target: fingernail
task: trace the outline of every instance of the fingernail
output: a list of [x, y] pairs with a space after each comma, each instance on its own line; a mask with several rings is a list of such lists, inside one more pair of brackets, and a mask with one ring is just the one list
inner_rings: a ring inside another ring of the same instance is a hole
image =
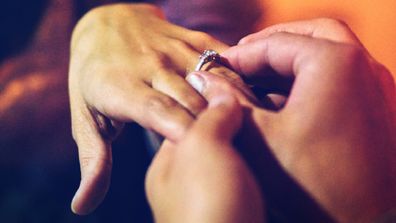
[[190, 73], [186, 78], [187, 82], [197, 91], [200, 93], [203, 93], [204, 87], [204, 82], [203, 78], [198, 75], [194, 73]]
[[235, 100], [233, 96], [225, 94], [226, 95], [222, 95], [216, 96], [209, 100], [209, 107], [214, 107], [228, 105], [233, 104], [231, 103]]

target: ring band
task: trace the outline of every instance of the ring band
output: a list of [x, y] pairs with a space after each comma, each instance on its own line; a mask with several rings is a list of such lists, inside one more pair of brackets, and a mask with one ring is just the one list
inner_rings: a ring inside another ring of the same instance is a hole
[[220, 54], [213, 50], [209, 50], [211, 49], [207, 50], [206, 50], [200, 55], [198, 64], [196, 65], [195, 70], [196, 71], [200, 71], [205, 64], [210, 62], [214, 61], [218, 63], [222, 62], [221, 61], [220, 58]]

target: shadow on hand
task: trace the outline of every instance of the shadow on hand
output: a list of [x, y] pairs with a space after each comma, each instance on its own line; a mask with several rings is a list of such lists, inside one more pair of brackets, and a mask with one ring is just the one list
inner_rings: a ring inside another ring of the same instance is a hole
[[[269, 222], [335, 222], [305, 190], [286, 173], [274, 156], [266, 142], [262, 137], [257, 125], [251, 119], [246, 121], [235, 142], [235, 146], [244, 158], [257, 180], [262, 192], [263, 199], [266, 203], [268, 218]], [[252, 111], [245, 111], [250, 113]], [[249, 114], [247, 117], [251, 117]]]

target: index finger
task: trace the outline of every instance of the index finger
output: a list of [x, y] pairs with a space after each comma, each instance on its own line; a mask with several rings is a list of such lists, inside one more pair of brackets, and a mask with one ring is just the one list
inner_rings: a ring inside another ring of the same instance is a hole
[[275, 33], [284, 32], [302, 35], [314, 38], [328, 40], [336, 42], [343, 43], [358, 45], [361, 45], [361, 43], [357, 37], [352, 31], [347, 24], [342, 21], [334, 19], [326, 18], [320, 18], [318, 19], [306, 20], [283, 23], [271, 26], [262, 30], [258, 32], [247, 36], [240, 40], [238, 44], [244, 44], [256, 41], [270, 36]]
[[198, 140], [202, 142], [203, 139], [205, 142], [214, 143], [226, 144], [231, 143], [232, 139], [238, 131], [242, 124], [242, 108], [239, 104], [236, 98], [231, 95], [224, 94], [209, 99], [209, 105], [207, 109], [199, 116], [196, 122], [192, 125], [191, 129], [188, 134], [189, 139]]
[[311, 62], [317, 61], [319, 56], [325, 51], [323, 49], [325, 45], [331, 44], [331, 42], [323, 40], [318, 40], [310, 37], [287, 33], [276, 33], [266, 38], [253, 42], [232, 47], [230, 49], [223, 53], [223, 56], [234, 70], [242, 75], [246, 75], [248, 77], [258, 76], [263, 77], [267, 75], [273, 75], [273, 72], [269, 74], [262, 72], [269, 68], [273, 69], [279, 75], [286, 77], [291, 77], [296, 76], [301, 73], [302, 68], [314, 63]]
[[[305, 36], [287, 33], [276, 33], [265, 39], [247, 44], [236, 46], [227, 51], [224, 55], [235, 70], [250, 79], [260, 80], [264, 80], [271, 75], [294, 79], [288, 102], [295, 101], [290, 99], [306, 100], [310, 99], [316, 101], [314, 96], [319, 94], [323, 97], [324, 92], [328, 97], [330, 92], [325, 90], [330, 86], [339, 87], [345, 85], [345, 81], [357, 81], [356, 78], [351, 76], [348, 79], [344, 74], [345, 68], [353, 68], [357, 65], [356, 62], [363, 63], [364, 49], [353, 45], [336, 43], [330, 41], [317, 39]], [[273, 70], [276, 72], [267, 73], [266, 70]], [[358, 74], [355, 72], [349, 72], [349, 74]], [[342, 94], [339, 88], [338, 93]]]

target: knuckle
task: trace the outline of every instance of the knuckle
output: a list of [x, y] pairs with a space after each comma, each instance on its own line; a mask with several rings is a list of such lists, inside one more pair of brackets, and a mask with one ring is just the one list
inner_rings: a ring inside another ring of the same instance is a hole
[[82, 20], [90, 20], [94, 21], [98, 19], [101, 19], [106, 18], [110, 15], [114, 15], [116, 14], [121, 16], [122, 14], [127, 13], [131, 13], [131, 8], [130, 4], [120, 3], [117, 4], [103, 5], [95, 7], [88, 11], [82, 18]]
[[360, 45], [359, 42], [349, 26], [345, 21], [337, 19], [327, 18], [320, 18], [322, 19], [318, 19], [318, 26], [328, 30], [335, 35], [338, 39], [343, 41], [344, 42], [354, 43], [356, 45]]
[[365, 51], [362, 47], [351, 45], [343, 45], [342, 50], [342, 54], [344, 58], [344, 62], [351, 66], [351, 67], [355, 67], [366, 60], [366, 55]]
[[113, 7], [111, 6], [99, 6], [101, 7], [96, 7], [90, 10], [83, 16], [81, 20], [87, 20], [91, 19], [94, 20], [100, 18], [102, 18], [103, 15], [106, 14], [109, 8], [109, 7]]
[[107, 8], [110, 6], [102, 6], [90, 10], [78, 21], [74, 29], [73, 30], [71, 38], [71, 53], [73, 53], [77, 47], [81, 45], [84, 47], [89, 44], [89, 41], [92, 42], [92, 38], [91, 40], [85, 36], [88, 36], [88, 33], [95, 32], [96, 29], [101, 26], [107, 13]]
[[110, 6], [100, 6], [102, 7], [97, 7], [90, 10], [79, 20], [74, 30], [73, 34], [74, 36], [77, 32], [78, 33], [91, 25], [96, 24], [96, 22], [101, 21], [105, 14], [107, 14], [108, 8]]
[[120, 4], [116, 4], [100, 6], [94, 8], [85, 13], [77, 23], [72, 33], [71, 44], [71, 49], [73, 50], [75, 45], [80, 39], [84, 39], [84, 45], [92, 42], [92, 38], [81, 38], [88, 35], [85, 33], [91, 32], [95, 36], [101, 36], [107, 29], [108, 31], [109, 26], [113, 26], [118, 24], [125, 19], [125, 15], [131, 13], [130, 6], [127, 4], [118, 3]]
[[217, 42], [217, 40], [215, 40], [215, 38], [208, 34], [200, 31], [195, 31], [191, 33], [192, 37], [192, 38], [195, 43], [199, 43], [201, 49], [199, 50], [205, 49], [209, 46], [210, 46]]
[[342, 65], [346, 66], [347, 65], [351, 66], [353, 65], [357, 65], [357, 63], [360, 63], [366, 60], [366, 53], [364, 48], [360, 46], [356, 45], [348, 44], [342, 44], [336, 43], [322, 42], [318, 51], [319, 52], [318, 57], [325, 59], [325, 58], [332, 59], [332, 61], [339, 61]]
[[145, 104], [146, 102], [145, 108], [147, 108], [147, 111], [151, 112], [155, 112], [162, 111], [160, 112], [166, 111], [170, 109], [178, 106], [178, 103], [174, 100], [164, 95], [154, 95], [156, 96], [151, 96], [147, 98], [146, 97]]
[[328, 18], [329, 17], [325, 17], [317, 19], [317, 23], [323, 26], [346, 29], [350, 30], [349, 29], [349, 27], [346, 22], [340, 19]]
[[180, 39], [175, 39], [175, 40], [170, 42], [169, 44], [173, 46], [173, 48], [177, 50], [180, 49], [189, 48], [188, 42], [187, 44], [185, 41], [178, 40]]
[[78, 144], [79, 134], [75, 126], [73, 124], [72, 127], [72, 134], [71, 132], [73, 140]]
[[172, 174], [172, 165], [175, 161], [173, 159], [175, 155], [173, 150], [165, 149], [159, 151], [154, 158], [150, 166], [149, 167], [145, 177], [146, 181], [145, 185], [147, 192], [151, 194], [151, 195], [154, 194], [163, 188], [167, 183]]
[[[267, 38], [269, 42], [273, 41], [277, 42], [276, 41], [282, 40], [289, 41], [290, 38], [292, 38], [292, 34], [291, 34], [288, 32], [282, 31], [278, 31], [280, 32], [271, 33], [268, 38]], [[243, 54], [239, 55], [242, 56], [243, 56]]]
[[395, 82], [394, 78], [388, 68], [381, 64], [375, 61], [372, 61], [373, 65], [372, 63], [373, 68], [378, 76], [378, 77], [382, 83], [383, 86], [387, 86], [389, 90], [390, 90], [394, 91], [395, 87]]
[[214, 38], [210, 35], [204, 32], [198, 31], [196, 31], [193, 33], [195, 38], [198, 40], [206, 42], [209, 42], [214, 41]]
[[149, 64], [150, 64], [154, 67], [157, 72], [164, 73], [161, 71], [168, 70], [170, 66], [171, 68], [172, 62], [172, 61], [170, 57], [164, 53], [158, 52], [153, 52], [146, 58], [149, 60]]
[[[334, 46], [333, 44], [329, 44], [326, 51], [327, 51], [322, 59], [326, 59], [329, 61], [336, 61], [338, 69], [343, 69], [339, 71], [341, 72], [333, 73], [338, 76], [342, 76], [342, 81], [350, 81], [355, 83], [362, 79], [362, 74], [367, 74], [370, 69], [366, 51], [363, 47], [357, 45], [345, 44], [337, 44]], [[320, 69], [319, 67], [316, 68]]]
[[189, 111], [190, 110], [192, 113], [196, 114], [203, 110], [206, 106], [207, 102], [202, 99], [197, 97], [187, 97], [185, 101], [185, 105]]

